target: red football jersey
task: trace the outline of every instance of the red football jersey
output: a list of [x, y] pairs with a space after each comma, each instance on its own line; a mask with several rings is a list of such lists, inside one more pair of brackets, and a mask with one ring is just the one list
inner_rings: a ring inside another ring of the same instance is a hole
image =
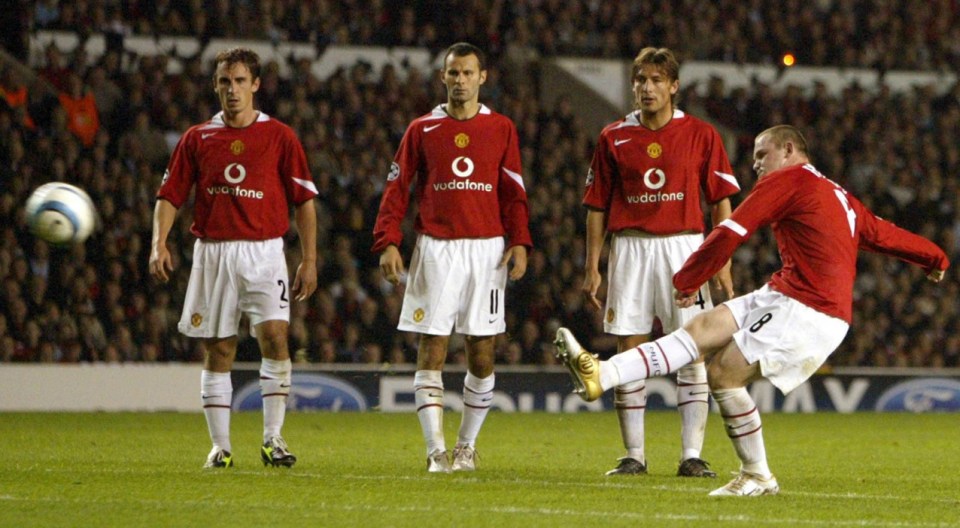
[[721, 138], [712, 126], [679, 110], [674, 110], [673, 117], [667, 125], [657, 130], [651, 130], [641, 125], [636, 111], [604, 128], [600, 135], [587, 178], [583, 205], [607, 212], [607, 230], [611, 232], [634, 229], [657, 235], [669, 235], [687, 231], [704, 232], [703, 211], [701, 205], [701, 188], [708, 203], [715, 203], [738, 192], [740, 188], [727, 157]]
[[465, 121], [451, 118], [440, 104], [432, 112], [413, 120], [404, 135], [388, 176], [375, 226], [373, 251], [379, 252], [391, 244], [399, 246], [402, 239], [401, 223], [406, 213], [412, 183], [418, 210], [414, 227], [417, 232], [441, 239], [486, 238], [507, 235], [509, 245], [532, 246], [528, 223], [528, 207], [522, 175], [518, 138], [514, 124], [506, 117], [481, 104], [479, 114]]
[[264, 240], [283, 236], [289, 228], [289, 204], [302, 204], [319, 194], [310, 174], [305, 154], [300, 142], [291, 128], [261, 112], [254, 123], [244, 128], [231, 128], [224, 123], [221, 111], [209, 121], [188, 129], [175, 148], [157, 196], [168, 201], [178, 208], [188, 199], [191, 188], [196, 185], [194, 216], [191, 232], [200, 238], [215, 240]]
[[736, 248], [760, 227], [772, 224], [783, 267], [773, 275], [769, 283], [772, 288], [821, 312], [851, 322], [852, 298], [858, 248], [889, 255], [923, 267], [927, 273], [936, 269], [945, 270], [949, 264], [946, 254], [932, 242], [877, 217], [860, 202], [841, 187], [821, 174], [811, 164], [800, 164], [773, 172], [761, 178], [749, 195], [730, 217], [713, 230], [699, 249], [690, 256], [672, 281], [677, 290], [687, 293], [695, 291], [721, 268]]

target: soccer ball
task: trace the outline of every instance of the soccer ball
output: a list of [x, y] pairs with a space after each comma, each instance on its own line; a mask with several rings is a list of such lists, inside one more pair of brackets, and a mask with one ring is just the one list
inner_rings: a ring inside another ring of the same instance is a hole
[[96, 212], [92, 201], [85, 191], [75, 186], [60, 182], [51, 182], [38, 187], [28, 199], [26, 203], [26, 220], [34, 235], [54, 245], [65, 245], [81, 243], [93, 232], [96, 222]]

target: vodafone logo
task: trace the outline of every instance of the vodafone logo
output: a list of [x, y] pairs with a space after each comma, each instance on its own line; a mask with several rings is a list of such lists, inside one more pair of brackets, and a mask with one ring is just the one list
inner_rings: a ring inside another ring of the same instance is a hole
[[[238, 163], [231, 163], [224, 169], [224, 176], [227, 182], [234, 185], [242, 182], [246, 176], [246, 170], [244, 166]], [[233, 176], [235, 172], [237, 176]]]
[[249, 189], [245, 189], [237, 185], [245, 180], [246, 176], [246, 170], [244, 166], [238, 163], [230, 163], [224, 170], [224, 177], [229, 184], [238, 186], [235, 187], [226, 185], [215, 185], [206, 189], [207, 193], [212, 196], [219, 195], [224, 195], [261, 200], [265, 197], [262, 190]]
[[474, 164], [470, 158], [465, 156], [459, 156], [453, 160], [451, 167], [452, 172], [457, 176], [461, 178], [468, 178], [474, 173]]
[[666, 181], [665, 173], [660, 168], [650, 168], [644, 174], [644, 183], [646, 187], [652, 190], [659, 190], [665, 185]]

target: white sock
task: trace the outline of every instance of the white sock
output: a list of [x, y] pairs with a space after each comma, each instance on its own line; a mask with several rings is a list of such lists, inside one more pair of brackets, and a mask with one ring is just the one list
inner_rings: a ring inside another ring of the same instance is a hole
[[682, 451], [681, 460], [692, 458], [700, 458], [709, 410], [709, 391], [705, 366], [703, 362], [689, 364], [677, 370], [677, 390], [678, 410], [681, 416], [681, 431]]
[[209, 433], [213, 446], [232, 453], [232, 448], [230, 440], [230, 422], [232, 398], [232, 382], [230, 373], [219, 373], [206, 370], [202, 370], [201, 377], [201, 394], [204, 413], [208, 427]]
[[463, 400], [464, 406], [461, 424], [458, 435], [457, 445], [462, 445], [474, 447], [479, 431], [492, 404], [492, 394], [495, 383], [495, 373], [485, 378], [478, 378], [468, 371], [465, 377], [463, 392]]
[[614, 402], [619, 422], [622, 440], [626, 449], [626, 456], [645, 464], [644, 436], [645, 432], [644, 425], [644, 420], [647, 397], [645, 386], [645, 381], [641, 380], [616, 387], [614, 393]]
[[414, 383], [417, 412], [425, 442], [428, 456], [436, 450], [445, 451], [445, 444], [443, 428], [443, 396], [444, 392], [441, 371], [437, 370], [418, 370], [415, 374]]
[[737, 388], [713, 391], [713, 396], [719, 407], [724, 420], [726, 430], [741, 461], [741, 470], [759, 475], [765, 478], [771, 477], [771, 473], [768, 467], [762, 435], [762, 426], [759, 412], [754, 401], [745, 388]]
[[[612, 387], [656, 376], [666, 375], [697, 359], [700, 355], [693, 339], [685, 329], [681, 328], [652, 342], [644, 343], [636, 347], [615, 355], [606, 364], [601, 363], [600, 375], [601, 387], [605, 391]], [[613, 369], [603, 368], [611, 365]]]
[[264, 428], [263, 433], [264, 443], [272, 436], [280, 436], [285, 417], [286, 405], [291, 386], [292, 366], [291, 360], [274, 360], [263, 358], [261, 362], [260, 375], [260, 383], [262, 399]]

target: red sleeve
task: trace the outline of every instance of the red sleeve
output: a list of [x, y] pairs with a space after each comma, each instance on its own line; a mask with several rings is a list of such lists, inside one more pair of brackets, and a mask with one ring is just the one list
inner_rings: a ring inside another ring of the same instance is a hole
[[607, 210], [609, 206], [613, 174], [616, 169], [616, 165], [612, 163], [606, 134], [601, 133], [591, 163], [586, 179], [584, 196], [582, 201], [583, 205], [600, 210]]
[[384, 189], [379, 210], [374, 229], [374, 243], [371, 251], [379, 253], [392, 244], [399, 247], [402, 240], [401, 224], [406, 214], [410, 197], [410, 186], [420, 167], [418, 127], [413, 126], [415, 122], [410, 125], [405, 133], [390, 169]]
[[941, 248], [925, 238], [901, 228], [890, 222], [877, 217], [853, 197], [848, 197], [857, 212], [860, 229], [859, 247], [864, 250], [892, 256], [922, 267], [927, 274], [935, 270], [946, 270], [950, 263], [948, 257]]
[[736, 209], [728, 219], [722, 222], [710, 232], [703, 244], [687, 259], [681, 269], [673, 277], [674, 287], [683, 294], [690, 294], [696, 291], [708, 280], [717, 273], [733, 254], [737, 247], [747, 240], [756, 230], [777, 220], [783, 215], [792, 196], [789, 177], [779, 177], [771, 176], [759, 181], [748, 196]]
[[283, 136], [285, 144], [280, 162], [280, 178], [284, 185], [288, 200], [292, 204], [299, 205], [317, 196], [318, 192], [310, 173], [309, 166], [304, 150], [298, 138], [291, 128], [286, 128]]
[[708, 203], [713, 204], [740, 191], [740, 187], [734, 175], [720, 135], [713, 127], [708, 127], [710, 131], [707, 150], [708, 154], [702, 174], [701, 184], [705, 191], [705, 197]]
[[501, 214], [501, 220], [508, 237], [508, 246], [522, 245], [528, 247], [532, 247], [532, 241], [529, 229], [529, 216], [527, 200], [522, 175], [522, 167], [519, 149], [518, 135], [514, 124], [508, 121], [509, 136], [506, 150], [500, 169], [500, 179], [498, 185], [498, 197]]
[[194, 156], [196, 135], [192, 127], [182, 136], [174, 150], [166, 170], [160, 187], [157, 193], [157, 197], [166, 200], [179, 209], [187, 200], [198, 175], [198, 167]]

